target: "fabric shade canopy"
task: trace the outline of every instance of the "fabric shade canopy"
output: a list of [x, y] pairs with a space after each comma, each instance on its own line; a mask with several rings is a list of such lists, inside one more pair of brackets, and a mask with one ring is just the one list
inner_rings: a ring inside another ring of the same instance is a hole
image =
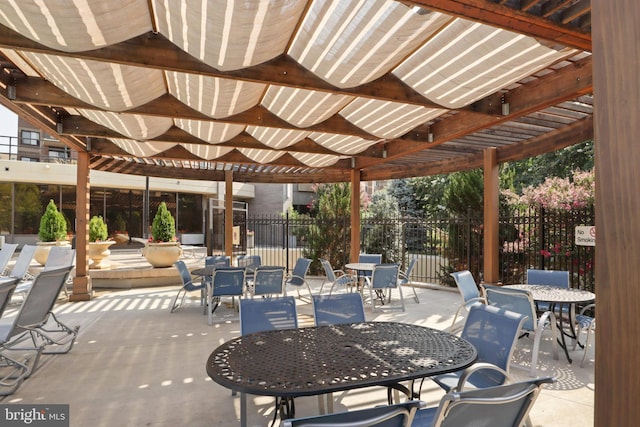
[[1, 102], [77, 150], [91, 152], [91, 169], [136, 174], [215, 180], [231, 169], [236, 181], [269, 182], [348, 182], [351, 170], [358, 169], [363, 180], [397, 178], [447, 172], [481, 166], [483, 149], [497, 147], [500, 161], [515, 160], [584, 141], [592, 137], [591, 42], [588, 1], [529, 1], [525, 10], [516, 2], [506, 1], [278, 0], [269, 1], [249, 0], [114, 0], [106, 2], [83, 0], [59, 0], [55, 2], [1, 0], [0, 9]]

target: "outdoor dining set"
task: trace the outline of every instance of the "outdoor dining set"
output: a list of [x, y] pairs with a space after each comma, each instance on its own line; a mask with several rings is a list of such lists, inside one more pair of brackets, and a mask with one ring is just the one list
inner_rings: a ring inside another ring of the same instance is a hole
[[[383, 264], [378, 254], [361, 254], [360, 259], [336, 271], [327, 260], [320, 260], [327, 277], [317, 293], [313, 293], [306, 276], [312, 260], [300, 257], [289, 275], [282, 266], [262, 266], [258, 256], [242, 256], [232, 267], [228, 256], [206, 257], [205, 267], [189, 271], [182, 261], [175, 263], [184, 281], [171, 306], [172, 313], [180, 306], [187, 292], [198, 291], [210, 325], [222, 297], [232, 297], [231, 307], [238, 310], [241, 335], [211, 350], [206, 363], [206, 372], [214, 382], [240, 395], [240, 425], [247, 426], [247, 395], [274, 397], [273, 425], [280, 416], [282, 426], [350, 425], [459, 426], [481, 419], [484, 425], [521, 425], [528, 422], [528, 414], [543, 384], [555, 381], [550, 376], [538, 376], [538, 354], [543, 333], [550, 330], [553, 356], [558, 359], [557, 345], [563, 350], [568, 362], [572, 362], [570, 351], [584, 347], [583, 365], [590, 336], [595, 328], [593, 310], [595, 295], [588, 291], [570, 288], [568, 271], [528, 270], [526, 283], [507, 286], [478, 285], [469, 271], [452, 272], [462, 300], [448, 331], [399, 322], [366, 320], [365, 304], [373, 311], [384, 309], [405, 309], [402, 287], [411, 283], [412, 259], [406, 272], [396, 264]], [[333, 412], [333, 393], [382, 386], [387, 390], [387, 405], [344, 412]], [[527, 368], [530, 380], [516, 381], [509, 371], [516, 342], [525, 337], [532, 338], [531, 362]], [[296, 298], [286, 291], [294, 288], [298, 299], [307, 298], [313, 308], [314, 326], [298, 327]], [[446, 392], [436, 407], [428, 407], [420, 398], [424, 380], [430, 380]], [[306, 396], [318, 396], [318, 415], [296, 418], [295, 399]], [[460, 333], [456, 321], [462, 311], [467, 312]], [[399, 298], [392, 303], [391, 291], [398, 293]], [[416, 304], [420, 300], [412, 285]], [[586, 340], [581, 342], [581, 333], [586, 332]]]

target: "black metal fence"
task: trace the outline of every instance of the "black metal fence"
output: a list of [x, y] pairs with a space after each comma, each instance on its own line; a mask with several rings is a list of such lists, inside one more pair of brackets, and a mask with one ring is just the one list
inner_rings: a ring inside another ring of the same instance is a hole
[[[452, 285], [451, 272], [469, 268], [478, 282], [482, 280], [483, 250], [482, 219], [467, 216], [429, 219], [409, 217], [361, 219], [361, 252], [383, 254], [383, 262], [399, 262], [405, 267], [413, 256], [419, 257], [412, 275], [414, 281]], [[595, 246], [579, 246], [575, 244], [575, 227], [594, 225], [594, 210], [591, 208], [562, 212], [533, 209], [525, 213], [500, 216], [500, 239], [503, 243], [499, 253], [500, 281], [504, 283], [523, 283], [526, 278], [526, 270], [530, 268], [569, 270], [573, 287], [591, 290], [595, 289], [594, 278]], [[263, 264], [284, 264], [290, 269], [298, 256], [305, 256], [315, 260], [311, 273], [322, 274], [318, 258], [328, 258], [336, 269], [348, 262], [350, 250], [350, 221], [348, 217], [321, 221], [305, 217], [277, 216], [250, 216], [245, 224], [238, 224], [248, 237], [242, 239], [239, 251], [262, 256]]]

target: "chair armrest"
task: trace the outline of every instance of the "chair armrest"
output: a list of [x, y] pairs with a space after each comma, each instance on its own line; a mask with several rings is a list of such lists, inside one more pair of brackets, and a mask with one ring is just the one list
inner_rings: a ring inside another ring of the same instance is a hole
[[579, 313], [579, 315], [585, 315], [585, 312], [588, 310], [594, 309], [595, 307], [595, 303], [591, 303], [583, 307]]
[[498, 372], [505, 376], [506, 381], [512, 381], [512, 377], [506, 371], [499, 367], [490, 363], [484, 362], [479, 362], [465, 369], [460, 376], [458, 383], [453, 391], [461, 392], [462, 391], [467, 380], [471, 375], [479, 371], [487, 369], [493, 370]]

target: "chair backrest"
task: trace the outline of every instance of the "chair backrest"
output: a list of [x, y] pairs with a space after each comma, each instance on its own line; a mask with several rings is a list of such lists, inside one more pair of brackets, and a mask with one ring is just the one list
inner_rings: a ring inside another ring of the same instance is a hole
[[205, 259], [205, 266], [210, 267], [230, 267], [230, 257], [228, 256], [222, 255], [218, 255], [216, 256], [207, 256]]
[[411, 261], [410, 261], [407, 269], [403, 272], [401, 272], [400, 277], [400, 282], [401, 284], [405, 284], [409, 283], [411, 279], [410, 279], [412, 272], [413, 269], [417, 261], [417, 257], [412, 257]]
[[371, 284], [372, 288], [377, 289], [390, 288], [394, 288], [398, 286], [399, 268], [399, 264], [377, 264], [372, 273]]
[[212, 294], [214, 296], [240, 296], [243, 294], [245, 281], [245, 268], [241, 267], [222, 267], [215, 269], [212, 279], [212, 285], [213, 289]]
[[179, 274], [182, 281], [183, 287], [187, 288], [193, 284], [192, 281], [192, 277], [188, 268], [185, 262], [181, 260], [177, 260], [174, 264]]
[[536, 331], [537, 317], [535, 303], [530, 292], [525, 290], [504, 288], [499, 286], [489, 285], [483, 285], [488, 304], [506, 310], [521, 314], [526, 317], [522, 327], [525, 331]]
[[[519, 332], [525, 319], [523, 315], [483, 304], [478, 304], [471, 306], [460, 337], [467, 340], [476, 348], [478, 355], [477, 362], [488, 362], [508, 372], [512, 354], [518, 338]], [[482, 383], [486, 385], [501, 385], [505, 379], [504, 375], [494, 370], [480, 370], [470, 376], [469, 381], [475, 384]]]
[[570, 286], [569, 273], [568, 271], [554, 270], [549, 270], [527, 269], [527, 284], [546, 285], [567, 288]]
[[34, 280], [33, 284], [29, 290], [15, 318], [12, 329], [9, 333], [9, 338], [25, 331], [21, 326], [36, 326], [45, 324], [66, 281], [73, 267], [67, 266], [58, 269], [45, 271], [40, 272]]
[[244, 267], [247, 269], [247, 273], [253, 273], [257, 267], [261, 266], [261, 259], [260, 255], [242, 255], [237, 257], [237, 267]]
[[370, 408], [351, 411], [293, 419], [287, 419], [282, 422], [282, 427], [301, 427], [334, 426], [367, 427], [373, 426], [380, 427], [406, 427], [411, 425], [417, 410], [425, 406], [425, 402], [418, 400], [410, 400], [405, 402], [391, 405], [383, 405]]
[[256, 268], [254, 278], [254, 295], [265, 295], [282, 294], [284, 290], [284, 267], [276, 266], [260, 266]]
[[[359, 256], [358, 262], [362, 263], [366, 263], [381, 264], [382, 262], [382, 254], [370, 254], [361, 253]], [[369, 271], [358, 271], [358, 275], [362, 277], [371, 277], [373, 272]]]
[[359, 292], [327, 295], [312, 295], [315, 323], [317, 326], [322, 325], [348, 323], [365, 322], [365, 312], [361, 294]]
[[14, 264], [9, 276], [18, 278], [23, 279], [28, 271], [30, 265], [34, 255], [36, 249], [36, 245], [23, 245], [23, 246]]
[[9, 262], [12, 258], [14, 253], [18, 246], [18, 244], [9, 244], [5, 243], [0, 251], [0, 273], [3, 273]]
[[[538, 378], [530, 380], [503, 385], [460, 392], [447, 393], [441, 400], [431, 426], [436, 427], [453, 427], [474, 425], [479, 426], [519, 426], [523, 424], [538, 396], [543, 384], [553, 382], [552, 378]], [[416, 424], [420, 421], [421, 411], [417, 411]]]
[[454, 279], [464, 302], [467, 302], [475, 298], [480, 297], [479, 289], [470, 271], [466, 270], [451, 273], [451, 275]]
[[287, 279], [287, 283], [296, 286], [302, 286], [305, 282], [305, 278], [312, 260], [305, 258], [298, 258], [295, 265], [291, 276]]
[[328, 282], [334, 282], [338, 279], [337, 278], [333, 269], [329, 261], [325, 259], [320, 259], [321, 265], [322, 265]]
[[68, 246], [54, 246], [50, 248], [49, 254], [46, 261], [44, 266], [43, 271], [47, 271], [69, 266], [73, 266], [75, 261], [75, 256], [76, 250]]
[[252, 299], [244, 298], [240, 299], [240, 306], [239, 310], [240, 318], [241, 334], [245, 335], [250, 333], [281, 329], [294, 329], [298, 327], [296, 305], [294, 297], [290, 296], [285, 297]]
[[18, 279], [14, 277], [12, 280], [4, 281], [0, 286], [0, 317], [1, 319], [7, 305], [10, 301], [14, 291], [17, 285]]

